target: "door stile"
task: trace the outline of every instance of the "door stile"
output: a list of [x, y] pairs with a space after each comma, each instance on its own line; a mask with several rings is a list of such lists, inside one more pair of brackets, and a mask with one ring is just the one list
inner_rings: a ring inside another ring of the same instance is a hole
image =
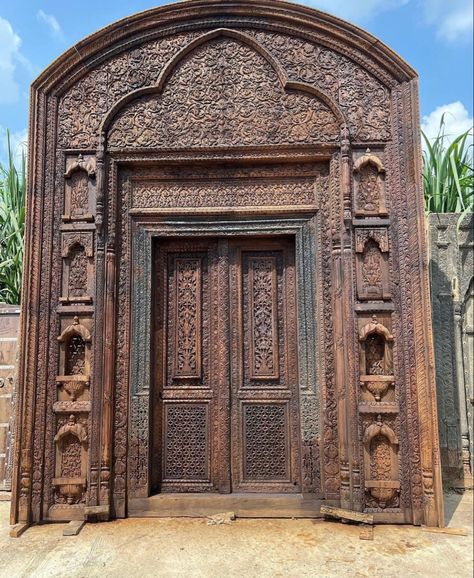
[[211, 267], [211, 275], [216, 278], [216, 314], [214, 318], [216, 325], [216, 340], [211, 336], [212, 351], [211, 361], [215, 358], [215, 364], [211, 362], [211, 371], [216, 367], [216, 386], [217, 390], [215, 415], [217, 419], [211, 427], [217, 429], [216, 449], [218, 462], [217, 467], [217, 488], [220, 493], [228, 493], [232, 492], [231, 481], [231, 428], [230, 423], [231, 401], [230, 356], [230, 336], [229, 317], [230, 311], [229, 294], [229, 243], [227, 239], [220, 238], [217, 243], [217, 263], [215, 267]]

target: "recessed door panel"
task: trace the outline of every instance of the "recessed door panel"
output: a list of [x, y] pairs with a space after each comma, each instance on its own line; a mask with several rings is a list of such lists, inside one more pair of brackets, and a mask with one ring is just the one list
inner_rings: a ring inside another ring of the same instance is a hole
[[264, 240], [191, 239], [182, 241], [159, 242], [155, 263], [157, 284], [155, 294], [155, 357], [153, 473], [154, 489], [163, 492], [300, 492], [300, 465], [296, 341], [296, 309], [293, 246], [288, 240]]

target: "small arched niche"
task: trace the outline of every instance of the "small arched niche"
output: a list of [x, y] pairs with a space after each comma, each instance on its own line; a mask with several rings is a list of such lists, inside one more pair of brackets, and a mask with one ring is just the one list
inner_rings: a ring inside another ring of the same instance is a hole
[[391, 396], [388, 396], [389, 391], [393, 385], [394, 381], [393, 372], [393, 337], [390, 332], [383, 324], [378, 321], [374, 314], [371, 321], [362, 327], [359, 334], [360, 350], [360, 378], [361, 384], [364, 390], [369, 392], [376, 402], [384, 401], [392, 401]]
[[56, 503], [70, 505], [75, 504], [81, 501], [86, 487], [87, 471], [87, 428], [78, 420], [74, 414], [71, 414], [67, 420], [59, 429], [54, 439], [56, 447], [55, 460], [55, 477], [53, 480], [53, 485], [56, 489], [56, 494], [55, 499]]
[[378, 508], [397, 507], [400, 486], [399, 475], [399, 463], [398, 454], [399, 442], [392, 428], [383, 422], [381, 415], [378, 415], [377, 420], [366, 428], [363, 439], [364, 449], [364, 461], [365, 483], [367, 498], [367, 507], [372, 508]]
[[57, 383], [61, 388], [59, 398], [63, 401], [69, 400], [74, 402], [79, 398], [83, 397], [84, 390], [88, 387], [90, 378], [90, 346], [92, 338], [88, 328], [80, 323], [78, 317], [74, 317], [72, 324], [67, 326], [58, 338], [60, 345], [60, 361], [59, 374], [56, 379]]
[[356, 216], [366, 217], [371, 216], [387, 216], [385, 192], [385, 169], [381, 160], [368, 149], [366, 153], [355, 161], [353, 169], [354, 177], [354, 194], [355, 212]]

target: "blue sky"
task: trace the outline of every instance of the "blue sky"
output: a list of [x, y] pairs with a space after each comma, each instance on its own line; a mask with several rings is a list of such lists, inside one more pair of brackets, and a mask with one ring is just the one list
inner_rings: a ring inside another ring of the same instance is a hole
[[[434, 135], [442, 113], [447, 112], [448, 132], [457, 133], [472, 126], [473, 106], [473, 47], [472, 43], [473, 13], [472, 0], [308, 0], [300, 3], [321, 9], [357, 24], [372, 33], [397, 52], [418, 71], [420, 78], [420, 95], [423, 126], [430, 135]], [[124, 1], [116, 0], [83, 0], [74, 2], [61, 0], [0, 0], [0, 132], [7, 127], [12, 131], [15, 144], [25, 140], [28, 112], [29, 85], [35, 77], [57, 57], [79, 40], [114, 21], [136, 12], [167, 3], [147, 0]], [[5, 152], [0, 149], [0, 160]]]

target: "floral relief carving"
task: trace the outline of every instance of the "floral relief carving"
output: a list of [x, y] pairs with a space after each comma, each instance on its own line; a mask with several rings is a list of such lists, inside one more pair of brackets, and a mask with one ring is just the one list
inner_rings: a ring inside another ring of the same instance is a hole
[[201, 341], [200, 336], [201, 330], [200, 326], [201, 310], [201, 260], [181, 258], [175, 260], [176, 276], [176, 322], [175, 337], [176, 335], [174, 377], [192, 377], [197, 378], [201, 377]]
[[253, 362], [252, 367], [252, 377], [257, 379], [263, 377], [277, 377], [278, 359], [278, 352], [277, 348], [278, 338], [276, 334], [277, 329], [276, 316], [276, 275], [274, 259], [254, 257], [250, 259], [249, 266], [252, 278], [252, 300], [251, 315], [253, 346], [252, 351]]
[[279, 33], [246, 29], [246, 33], [253, 36], [263, 46], [281, 63], [290, 78], [313, 85], [330, 95], [337, 101], [348, 119], [352, 138], [361, 142], [373, 140], [389, 140], [391, 135], [390, 120], [390, 89], [385, 86], [372, 75], [346, 56], [338, 52], [305, 40]]
[[300, 93], [288, 93], [284, 91], [276, 72], [262, 56], [248, 46], [234, 40], [221, 38], [210, 41], [192, 51], [188, 57], [177, 66], [161, 94], [143, 95], [118, 114], [109, 132], [108, 143], [110, 148], [209, 146], [224, 146], [336, 142], [340, 136], [338, 122], [330, 109], [315, 97]]

